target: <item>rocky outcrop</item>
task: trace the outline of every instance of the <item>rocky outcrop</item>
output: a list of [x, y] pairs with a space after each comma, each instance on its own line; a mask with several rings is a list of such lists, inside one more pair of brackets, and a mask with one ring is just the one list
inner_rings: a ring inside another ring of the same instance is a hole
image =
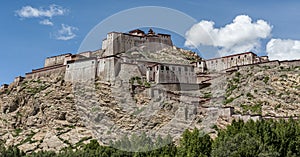
[[258, 65], [254, 66], [250, 66], [242, 69], [230, 75], [228, 79], [227, 89], [226, 94], [226, 99], [225, 106], [235, 106], [235, 113], [248, 114], [257, 114], [262, 116], [281, 117], [299, 117], [300, 113], [300, 99], [299, 95], [300, 91], [299, 84], [300, 86], [300, 67], [294, 66], [277, 66], [273, 67], [267, 66], [261, 66]]
[[[52, 80], [46, 78], [42, 78], [33, 80], [25, 80], [18, 85], [11, 86], [7, 89], [1, 92], [0, 97], [1, 117], [0, 128], [1, 139], [5, 140], [7, 145], [15, 145], [26, 152], [29, 152], [43, 150], [52, 150], [57, 151], [65, 147], [70, 146], [75, 147], [78, 142], [83, 139], [87, 139], [92, 136], [92, 132], [81, 126], [83, 126], [79, 119], [74, 102], [74, 96], [72, 93], [72, 85], [64, 82], [64, 80], [59, 77]], [[78, 130], [82, 130], [79, 134]]]

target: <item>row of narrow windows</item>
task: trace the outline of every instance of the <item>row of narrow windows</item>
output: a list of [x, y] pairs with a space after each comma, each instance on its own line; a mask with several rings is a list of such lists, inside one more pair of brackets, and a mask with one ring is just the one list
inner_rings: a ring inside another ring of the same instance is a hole
[[135, 45], [147, 42], [154, 42], [158, 41], [156, 42], [163, 43], [167, 43], [165, 44], [170, 43], [168, 41], [164, 40], [157, 41], [158, 40], [148, 40], [144, 41], [146, 40], [141, 41], [137, 40], [139, 41], [134, 41], [129, 40], [125, 41], [125, 43], [130, 44], [134, 43], [134, 45]]
[[[207, 62], [212, 64], [215, 63], [213, 62], [218, 63], [218, 60], [214, 60], [216, 61], [209, 61]], [[245, 57], [248, 61], [250, 59], [246, 57], [248, 56], [245, 55], [244, 59]], [[231, 61], [235, 60], [233, 59], [235, 58], [230, 58]], [[241, 59], [239, 55], [237, 59]], [[222, 59], [221, 62], [224, 62], [224, 59]]]
[[[171, 68], [172, 71], [176, 71], [176, 67], [162, 66], [160, 66], [160, 70], [165, 71], [163, 70], [169, 71]], [[183, 71], [187, 71], [186, 72], [190, 70], [190, 71], [194, 72], [194, 69], [191, 67], [183, 67]], [[182, 67], [177, 67], [177, 69], [180, 73], [182, 71]], [[156, 70], [159, 70], [159, 66], [158, 67], [157, 65]], [[149, 70], [152, 71], [152, 69], [150, 66]]]

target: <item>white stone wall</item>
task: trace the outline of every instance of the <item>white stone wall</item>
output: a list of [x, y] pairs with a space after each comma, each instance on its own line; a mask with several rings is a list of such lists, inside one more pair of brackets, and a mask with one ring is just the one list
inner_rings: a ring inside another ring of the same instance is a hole
[[45, 59], [44, 67], [52, 66], [54, 65], [63, 64], [66, 56], [70, 56], [72, 54], [64, 54], [62, 55], [50, 57]]
[[[98, 59], [97, 70], [96, 76], [101, 80], [103, 81], [107, 81], [111, 82], [115, 81], [116, 77], [120, 71], [121, 62], [120, 62], [118, 58], [113, 57], [110, 57], [106, 58], [100, 58]], [[130, 69], [127, 70], [130, 71]]]
[[125, 63], [121, 63], [120, 66], [120, 70], [117, 76], [117, 78], [118, 78], [123, 81], [125, 82], [129, 82], [129, 81], [132, 77], [136, 77], [137, 76], [141, 78], [142, 78], [143, 75], [141, 73], [138, 67], [139, 66], [135, 64]]
[[107, 47], [107, 38], [103, 40], [102, 43], [102, 50], [106, 49]]
[[105, 67], [106, 59], [104, 58], [100, 59], [98, 59], [98, 63], [97, 67], [98, 65], [97, 70], [97, 78], [98, 76], [100, 80], [105, 81], [106, 80], [105, 73], [106, 75]]
[[91, 51], [86, 51], [88, 52], [84, 52], [77, 54], [82, 56], [84, 57], [89, 58], [90, 58], [92, 53]]
[[66, 69], [65, 77], [65, 81], [77, 82], [84, 81], [82, 82], [95, 81], [97, 63], [97, 59], [95, 58], [88, 58], [90, 59], [79, 60], [72, 63], [68, 63]]
[[[159, 64], [155, 66], [154, 66], [151, 71], [150, 68], [148, 68], [147, 73], [148, 76], [146, 76], [147, 80], [148, 81], [152, 81], [152, 80], [157, 83], [189, 83], [193, 84], [196, 83], [196, 77], [193, 66], [185, 65], [165, 64]], [[153, 75], [155, 76], [153, 80]]]
[[206, 64], [208, 71], [216, 71], [216, 72], [225, 70], [231, 68], [235, 66], [238, 66], [252, 64], [256, 63], [256, 59], [257, 57], [255, 54], [251, 53], [245, 53], [241, 54], [228, 56], [223, 57], [214, 59], [206, 60]]

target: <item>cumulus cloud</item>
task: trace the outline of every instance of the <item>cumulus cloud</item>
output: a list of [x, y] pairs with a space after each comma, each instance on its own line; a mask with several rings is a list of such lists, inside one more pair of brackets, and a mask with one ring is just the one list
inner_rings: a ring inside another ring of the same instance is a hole
[[41, 8], [43, 7], [37, 8], [35, 8], [31, 6], [25, 6], [21, 8], [22, 9], [16, 11], [16, 15], [22, 18], [34, 18], [43, 17], [52, 18], [54, 16], [64, 15], [67, 11], [67, 9], [65, 9], [60, 6], [54, 4], [52, 5], [51, 5], [47, 8]]
[[223, 27], [219, 28], [215, 28], [215, 23], [212, 21], [206, 21], [204, 20], [192, 26], [186, 33], [186, 37], [185, 46], [191, 47], [195, 48], [201, 46], [212, 46], [218, 48], [219, 55], [223, 56], [226, 55], [240, 53], [248, 51], [253, 51], [255, 52], [260, 49], [261, 44], [259, 40], [267, 38], [270, 36], [272, 28], [266, 21], [262, 20], [258, 20], [254, 22], [252, 20], [249, 16], [245, 15], [239, 15], [231, 22], [233, 23], [228, 24]]
[[78, 28], [71, 26], [63, 24], [62, 23], [61, 27], [62, 28], [55, 33], [55, 38], [58, 40], [70, 40], [76, 37], [76, 34], [73, 32], [79, 29]]
[[39, 22], [39, 23], [43, 25], [46, 25], [53, 26], [53, 21], [52, 23], [49, 19], [45, 19]]
[[269, 57], [269, 59], [274, 60], [285, 60], [300, 59], [300, 40], [282, 39], [272, 39], [267, 43], [266, 47], [266, 51]]

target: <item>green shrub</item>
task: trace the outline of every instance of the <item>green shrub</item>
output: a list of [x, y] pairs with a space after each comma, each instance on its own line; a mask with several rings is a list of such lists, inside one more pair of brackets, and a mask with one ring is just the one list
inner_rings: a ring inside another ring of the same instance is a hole
[[229, 98], [225, 99], [223, 103], [226, 104], [230, 103], [236, 98], [230, 98], [228, 99]]
[[268, 77], [270, 76], [265, 76], [263, 80], [264, 83], [267, 84], [270, 78]]

